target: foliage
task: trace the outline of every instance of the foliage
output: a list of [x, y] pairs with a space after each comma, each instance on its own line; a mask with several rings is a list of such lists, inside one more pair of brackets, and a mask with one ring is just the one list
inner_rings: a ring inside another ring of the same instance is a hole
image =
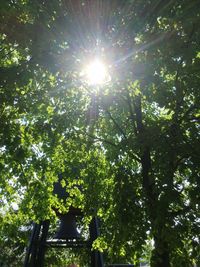
[[[27, 235], [20, 231], [20, 225], [28, 224], [28, 221], [37, 221], [56, 217], [53, 207], [66, 210], [70, 205], [82, 208], [88, 218], [96, 213], [101, 219], [102, 236], [94, 245], [104, 251], [108, 262], [133, 262], [137, 264], [143, 252], [146, 240], [154, 239], [154, 247], [151, 253], [151, 267], [190, 266], [195, 263], [200, 264], [199, 236], [200, 222], [199, 206], [200, 202], [199, 188], [200, 184], [199, 173], [199, 79], [200, 53], [199, 48], [200, 34], [199, 29], [200, 6], [199, 1], [118, 0], [114, 1], [64, 1], [19, 0], [15, 1], [1, 1], [0, 6], [0, 130], [0, 168], [1, 172], [0, 185], [1, 200], [0, 205], [2, 237], [0, 241], [0, 246], [4, 249], [0, 259], [9, 266], [16, 266], [21, 259], [27, 239]], [[96, 89], [81, 81], [80, 73], [87, 60], [97, 55], [102, 58], [111, 66], [109, 70], [111, 81]], [[61, 203], [53, 194], [53, 185], [59, 173], [64, 173], [62, 184], [67, 186], [69, 196], [66, 203]], [[13, 237], [13, 232], [18, 231], [17, 237]], [[15, 247], [14, 252], [8, 247]]]

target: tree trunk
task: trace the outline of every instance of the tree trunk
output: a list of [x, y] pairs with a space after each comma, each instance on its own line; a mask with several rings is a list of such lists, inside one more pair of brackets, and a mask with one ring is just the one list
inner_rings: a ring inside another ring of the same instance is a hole
[[156, 240], [155, 238], [155, 248], [152, 254], [151, 261], [151, 267], [170, 267], [170, 260], [168, 246], [166, 243], [159, 239], [160, 240]]
[[165, 222], [162, 220], [160, 220], [160, 224], [158, 226], [158, 216], [161, 216], [157, 213], [158, 199], [158, 195], [154, 192], [156, 192], [156, 188], [155, 179], [151, 165], [151, 158], [150, 147], [143, 138], [145, 130], [142, 119], [141, 99], [139, 96], [136, 100], [135, 107], [136, 118], [137, 130], [139, 136], [140, 134], [141, 142], [141, 161], [142, 169], [143, 187], [146, 197], [147, 211], [148, 209], [149, 216], [154, 234], [155, 248], [152, 254], [151, 261], [151, 267], [170, 267], [170, 259], [169, 255], [170, 255], [168, 246], [167, 242], [160, 237], [161, 231], [159, 233], [158, 228], [162, 230], [164, 226], [163, 226]]

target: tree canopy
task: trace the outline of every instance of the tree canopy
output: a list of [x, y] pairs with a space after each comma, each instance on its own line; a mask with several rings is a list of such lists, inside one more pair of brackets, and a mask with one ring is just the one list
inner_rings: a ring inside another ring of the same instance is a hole
[[[46, 219], [55, 220], [55, 213], [52, 207], [67, 210], [70, 206], [81, 207], [88, 218], [96, 213], [101, 219], [101, 236], [93, 245], [105, 253], [108, 262], [128, 262], [136, 264], [147, 254], [149, 243], [152, 247], [148, 255], [151, 267], [171, 267], [200, 265], [200, 223], [199, 130], [200, 112], [199, 108], [200, 92], [200, 2], [196, 0], [147, 0], [54, 0], [50, 1], [38, 0], [2, 0], [0, 4], [0, 168], [0, 215], [0, 246], [3, 250], [0, 260], [5, 266], [21, 266], [27, 239], [24, 229], [29, 229], [30, 221], [38, 221]], [[108, 67], [109, 79], [106, 83], [97, 86], [89, 85], [81, 76], [82, 70], [89, 61], [97, 57], [102, 59]], [[67, 187], [69, 196], [64, 204], [53, 194], [53, 185], [59, 173], [63, 174], [62, 185]]]

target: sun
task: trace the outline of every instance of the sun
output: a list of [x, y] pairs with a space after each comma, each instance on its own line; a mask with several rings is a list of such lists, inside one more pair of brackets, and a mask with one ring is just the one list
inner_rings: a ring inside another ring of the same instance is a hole
[[84, 71], [85, 81], [90, 85], [100, 85], [105, 83], [108, 79], [109, 75], [108, 76], [108, 71], [106, 66], [103, 62], [98, 59], [95, 59], [95, 60], [89, 63], [86, 67]]

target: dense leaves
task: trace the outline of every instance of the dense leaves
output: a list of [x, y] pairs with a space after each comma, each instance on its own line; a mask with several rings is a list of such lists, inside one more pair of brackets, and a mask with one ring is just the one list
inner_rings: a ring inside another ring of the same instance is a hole
[[[88, 221], [92, 215], [97, 214], [101, 220], [102, 235], [93, 245], [105, 253], [107, 262], [138, 263], [146, 254], [152, 267], [191, 266], [200, 264], [200, 219], [199, 206], [200, 202], [199, 149], [200, 49], [200, 6], [199, 1], [166, 1], [148, 0], [105, 1], [101, 0], [45, 1], [17, 0], [19, 1], [1, 1], [0, 6], [0, 163], [1, 176], [0, 229], [2, 235], [0, 245], [3, 249], [0, 260], [6, 266], [19, 266], [22, 260], [30, 221], [37, 221], [49, 218], [55, 219], [54, 207], [65, 211], [71, 205], [82, 208]], [[85, 65], [94, 57], [101, 57], [109, 67], [110, 82], [97, 87], [88, 85], [82, 78], [81, 73]], [[59, 201], [53, 193], [53, 184], [62, 172], [61, 184], [66, 187], [69, 196], [65, 202]], [[55, 264], [66, 264], [64, 253], [59, 260], [53, 251], [49, 258], [55, 259]], [[18, 233], [15, 237], [13, 231]]]

